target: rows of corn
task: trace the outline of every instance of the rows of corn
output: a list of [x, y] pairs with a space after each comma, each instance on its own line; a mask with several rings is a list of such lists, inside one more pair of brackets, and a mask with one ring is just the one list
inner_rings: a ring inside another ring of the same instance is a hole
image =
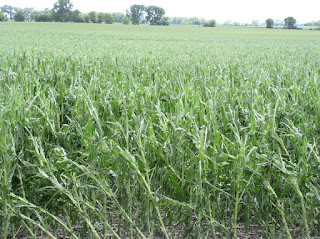
[[239, 39], [230, 32], [219, 37], [219, 30], [191, 28], [170, 32], [165, 28], [110, 26], [112, 30], [91, 31], [82, 25], [73, 24], [69, 30], [50, 29], [50, 23], [45, 31], [34, 23], [29, 30], [13, 23], [4, 23], [0, 29], [0, 238], [234, 238], [251, 233], [267, 238], [312, 238], [320, 234], [320, 39], [286, 39], [286, 31], [276, 30], [284, 34], [283, 39], [257, 39], [253, 37]]

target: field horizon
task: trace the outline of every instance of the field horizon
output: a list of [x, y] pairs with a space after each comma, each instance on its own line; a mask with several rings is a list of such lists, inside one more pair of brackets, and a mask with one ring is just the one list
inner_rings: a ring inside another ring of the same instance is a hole
[[243, 27], [219, 26], [212, 28], [206, 28], [201, 26], [185, 25], [156, 26], [144, 25], [125, 25], [117, 23], [113, 24], [103, 24], [81, 23], [62, 23], [50, 22], [46, 23], [40, 22], [0, 22], [0, 26], [2, 30], [8, 30], [12, 29], [21, 30], [40, 30], [38, 31], [47, 30], [60, 31], [83, 32], [98, 32], [102, 33], [105, 32], [130, 33], [135, 35], [144, 34], [149, 35], [160, 34], [160, 36], [190, 36], [202, 38], [206, 38], [209, 37], [213, 39], [215, 38], [238, 39], [273, 39], [310, 40], [320, 40], [320, 31], [314, 30], [309, 30], [309, 28], [297, 30], [278, 28], [268, 29], [264, 27]]

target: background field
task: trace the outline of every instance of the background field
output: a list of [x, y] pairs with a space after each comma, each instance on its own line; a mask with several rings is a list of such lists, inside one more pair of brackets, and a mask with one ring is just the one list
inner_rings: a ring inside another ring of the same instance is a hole
[[85, 238], [106, 238], [110, 236], [117, 238], [225, 238], [261, 235], [266, 238], [315, 237], [320, 234], [320, 75], [320, 31], [243, 28], [164, 27], [57, 23], [10, 23], [0, 23], [0, 238], [18, 237]]

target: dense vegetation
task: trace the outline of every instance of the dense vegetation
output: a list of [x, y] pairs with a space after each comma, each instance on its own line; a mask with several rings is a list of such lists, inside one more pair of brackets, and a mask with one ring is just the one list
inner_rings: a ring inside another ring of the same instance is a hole
[[281, 30], [179, 27], [161, 28], [140, 26], [37, 23], [10, 23], [0, 23], [0, 149], [0, 237], [49, 235], [52, 239], [70, 236], [74, 238], [105, 238], [112, 235], [116, 238], [172, 238], [239, 237], [246, 231], [269, 238], [309, 237], [320, 234], [320, 158], [320, 33], [315, 31], [289, 31]]
[[[109, 24], [118, 23], [122, 23], [126, 25], [130, 22], [134, 25], [144, 24], [157, 25], [162, 25], [167, 26], [171, 24], [178, 25], [202, 25], [205, 27], [215, 27], [217, 22], [213, 19], [209, 20], [197, 17], [165, 17], [165, 9], [157, 6], [148, 6], [136, 4], [131, 5], [126, 11], [126, 14], [120, 12], [108, 13], [92, 11], [88, 13], [83, 13], [78, 10], [73, 10], [73, 3], [69, 0], [57, 0], [54, 4], [52, 9], [47, 8], [41, 11], [36, 10], [33, 8], [22, 8], [5, 5], [0, 7], [0, 21], [12, 20], [21, 21], [52, 22], [65, 22], [88, 23], [105, 23]], [[265, 23], [261, 23], [257, 20], [254, 20], [250, 23], [233, 22], [227, 19], [222, 25], [229, 26], [254, 26], [252, 27], [265, 26], [268, 28], [279, 27], [283, 27], [289, 29], [297, 29], [296, 19], [292, 17], [287, 17], [283, 20], [266, 19]], [[300, 24], [300, 26], [319, 26], [320, 21], [312, 21], [304, 24]]]

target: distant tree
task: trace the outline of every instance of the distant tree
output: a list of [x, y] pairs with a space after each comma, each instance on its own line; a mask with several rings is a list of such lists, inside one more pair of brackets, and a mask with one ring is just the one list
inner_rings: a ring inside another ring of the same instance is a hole
[[112, 14], [114, 21], [114, 22], [121, 23], [123, 22], [123, 19], [126, 15], [122, 13], [118, 12], [114, 13], [112, 13]]
[[113, 24], [114, 20], [113, 16], [111, 16], [113, 15], [109, 13], [105, 13], [104, 16], [104, 22], [107, 24]]
[[6, 21], [9, 19], [3, 14], [5, 13], [0, 12], [0, 22], [2, 21]]
[[181, 20], [180, 22], [178, 17], [172, 17], [171, 20], [172, 24], [181, 24]]
[[268, 20], [267, 18], [265, 22], [266, 24], [266, 28], [273, 28], [274, 26], [274, 20], [270, 18], [268, 18]]
[[9, 19], [9, 20], [13, 20], [14, 12], [15, 12], [14, 7], [13, 7], [9, 5], [5, 5], [1, 7], [0, 10], [0, 11], [6, 15]]
[[316, 21], [313, 21], [305, 23], [304, 26], [320, 26], [320, 20]]
[[198, 22], [198, 18], [194, 17], [193, 17], [189, 18], [189, 20], [190, 24], [194, 25], [197, 20]]
[[169, 26], [170, 25], [170, 21], [169, 17], [163, 17], [161, 21], [161, 25], [165, 26]]
[[90, 16], [89, 15], [85, 15], [84, 17], [84, 21], [85, 23], [89, 23], [90, 21]]
[[34, 16], [34, 15], [37, 11], [33, 8], [25, 8], [21, 10], [23, 11], [23, 12], [26, 16], [26, 20], [31, 21], [33, 20]]
[[97, 13], [95, 11], [91, 11], [91, 13], [90, 11], [88, 15], [89, 17], [89, 18], [92, 23], [96, 23], [97, 21]]
[[71, 12], [70, 15], [70, 21], [79, 23], [84, 21], [82, 17], [82, 15], [80, 11], [79, 10], [75, 10]]
[[170, 23], [175, 24], [182, 24], [203, 25], [206, 21], [205, 19], [201, 18], [202, 19], [194, 17], [189, 18], [175, 17], [171, 17], [173, 18], [168, 18], [170, 19]]
[[138, 25], [140, 24], [140, 20], [145, 10], [145, 6], [143, 5], [139, 5], [135, 4], [131, 6], [130, 7], [130, 11], [127, 10], [127, 16], [131, 21], [133, 25]]
[[310, 21], [312, 22], [308, 22], [303, 25], [305, 26], [320, 26], [320, 21]]
[[39, 22], [51, 22], [53, 21], [53, 17], [51, 13], [41, 13], [39, 14], [35, 14], [34, 17], [34, 21]]
[[202, 26], [206, 27], [215, 27], [216, 25], [216, 21], [215, 20], [211, 20], [209, 21]]
[[164, 17], [165, 11], [163, 8], [156, 6], [149, 6], [145, 9], [146, 15], [146, 20], [150, 22], [150, 25], [161, 25], [161, 22], [163, 15]]
[[104, 18], [105, 14], [101, 12], [99, 13], [98, 13], [97, 17], [97, 21], [98, 23], [102, 23], [104, 20]]
[[223, 24], [223, 25], [228, 26], [232, 26], [233, 25], [231, 21], [232, 20], [226, 20]]
[[72, 11], [73, 5], [70, 1], [71, 0], [58, 0], [55, 4], [54, 2], [54, 6], [52, 10], [53, 16], [54, 21], [59, 22], [66, 22], [69, 20], [71, 11]]
[[124, 17], [122, 23], [125, 25], [129, 25], [129, 18], [128, 17]]
[[26, 17], [22, 11], [19, 11], [15, 13], [14, 17], [14, 21], [21, 22], [25, 21], [25, 19]]
[[297, 28], [295, 24], [296, 24], [296, 19], [292, 17], [288, 17], [284, 19], [284, 28], [290, 29], [294, 29]]
[[252, 26], [257, 27], [259, 26], [259, 21], [257, 20], [253, 20], [251, 24]]

